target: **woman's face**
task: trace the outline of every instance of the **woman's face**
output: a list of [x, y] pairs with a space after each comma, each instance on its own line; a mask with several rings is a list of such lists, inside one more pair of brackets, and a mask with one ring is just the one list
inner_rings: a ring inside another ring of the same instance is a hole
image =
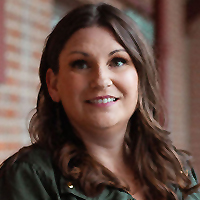
[[80, 130], [97, 130], [115, 127], [127, 126], [129, 120], [135, 109], [138, 98], [138, 75], [129, 55], [125, 50], [115, 39], [110, 31], [105, 28], [99, 27], [91, 27], [87, 28], [81, 29], [74, 33], [67, 42], [59, 57], [59, 71], [57, 75], [54, 75], [51, 69], [48, 70], [47, 75], [47, 83], [50, 94], [53, 100], [57, 102], [61, 101], [68, 117], [75, 129]]

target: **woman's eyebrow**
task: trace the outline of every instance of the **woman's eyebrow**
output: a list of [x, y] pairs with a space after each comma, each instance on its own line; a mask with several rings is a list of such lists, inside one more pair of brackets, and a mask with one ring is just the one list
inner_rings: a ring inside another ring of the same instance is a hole
[[89, 56], [89, 54], [81, 51], [71, 51], [69, 54], [69, 55], [74, 54], [81, 54], [87, 57]]
[[116, 53], [122, 51], [126, 52], [125, 49], [117, 49], [109, 53], [109, 56], [111, 56]]
[[[69, 54], [69, 55], [74, 54], [81, 54], [87, 57], [89, 56], [89, 54], [81, 51], [71, 51]], [[125, 49], [117, 49], [115, 50], [110, 52], [108, 55], [111, 56], [116, 53], [121, 51], [126, 52]]]

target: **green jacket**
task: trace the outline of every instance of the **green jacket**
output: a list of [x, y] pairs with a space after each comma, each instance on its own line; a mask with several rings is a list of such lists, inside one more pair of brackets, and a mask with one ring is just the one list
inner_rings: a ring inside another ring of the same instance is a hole
[[[14, 160], [10, 168], [7, 168], [7, 165], [14, 157], [9, 158], [3, 165], [0, 170], [0, 200], [129, 200], [134, 199], [131, 195], [126, 192], [122, 190], [111, 188], [106, 188], [98, 197], [92, 198], [87, 197], [81, 193], [72, 185], [63, 178], [53, 164], [51, 159], [47, 152], [37, 147], [27, 147], [31, 150], [24, 153], [19, 157]], [[200, 193], [195, 193], [187, 197], [187, 200], [200, 200]], [[190, 171], [189, 174], [193, 185], [197, 185], [196, 179]], [[175, 193], [178, 195], [179, 200], [183, 199], [182, 198], [182, 194], [178, 188], [174, 188]]]

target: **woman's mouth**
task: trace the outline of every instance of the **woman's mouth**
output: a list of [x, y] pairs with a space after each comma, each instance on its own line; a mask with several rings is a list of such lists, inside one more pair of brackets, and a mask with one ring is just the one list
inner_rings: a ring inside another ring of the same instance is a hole
[[105, 97], [99, 97], [89, 100], [85, 101], [88, 103], [95, 104], [105, 104], [109, 103], [116, 102], [119, 98], [108, 96], [110, 97], [107, 96]]

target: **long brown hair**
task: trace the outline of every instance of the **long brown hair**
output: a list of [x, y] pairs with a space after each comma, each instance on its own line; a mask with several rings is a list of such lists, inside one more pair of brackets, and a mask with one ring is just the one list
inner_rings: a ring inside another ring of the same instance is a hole
[[46, 83], [46, 72], [50, 67], [56, 75], [59, 70], [58, 58], [64, 46], [73, 33], [82, 28], [94, 26], [100, 26], [105, 27], [112, 31], [116, 39], [124, 48], [129, 54], [136, 68], [139, 79], [139, 95], [138, 104], [136, 109], [130, 120], [130, 132], [126, 134], [124, 143], [126, 147], [128, 156], [131, 157], [129, 164], [141, 184], [145, 186], [144, 193], [146, 199], [166, 199], [169, 197], [176, 199], [174, 192], [170, 189], [170, 185], [174, 184], [181, 189], [186, 195], [191, 183], [182, 168], [180, 157], [172, 144], [168, 133], [158, 119], [162, 112], [162, 106], [159, 91], [158, 76], [152, 49], [147, 43], [133, 21], [129, 18], [121, 11], [107, 4], [88, 4], [80, 7], [72, 11], [61, 20], [47, 38], [45, 47], [42, 56], [39, 72], [41, 84], [40, 90], [38, 96], [36, 111], [31, 120], [29, 130], [33, 142], [38, 144], [50, 151], [63, 175], [70, 180], [85, 194], [89, 196], [96, 196], [108, 185], [113, 186], [118, 188], [122, 188], [120, 181], [107, 169], [97, 162], [88, 154], [82, 141], [74, 134], [73, 129], [65, 113], [61, 103], [53, 102], [49, 94]]

